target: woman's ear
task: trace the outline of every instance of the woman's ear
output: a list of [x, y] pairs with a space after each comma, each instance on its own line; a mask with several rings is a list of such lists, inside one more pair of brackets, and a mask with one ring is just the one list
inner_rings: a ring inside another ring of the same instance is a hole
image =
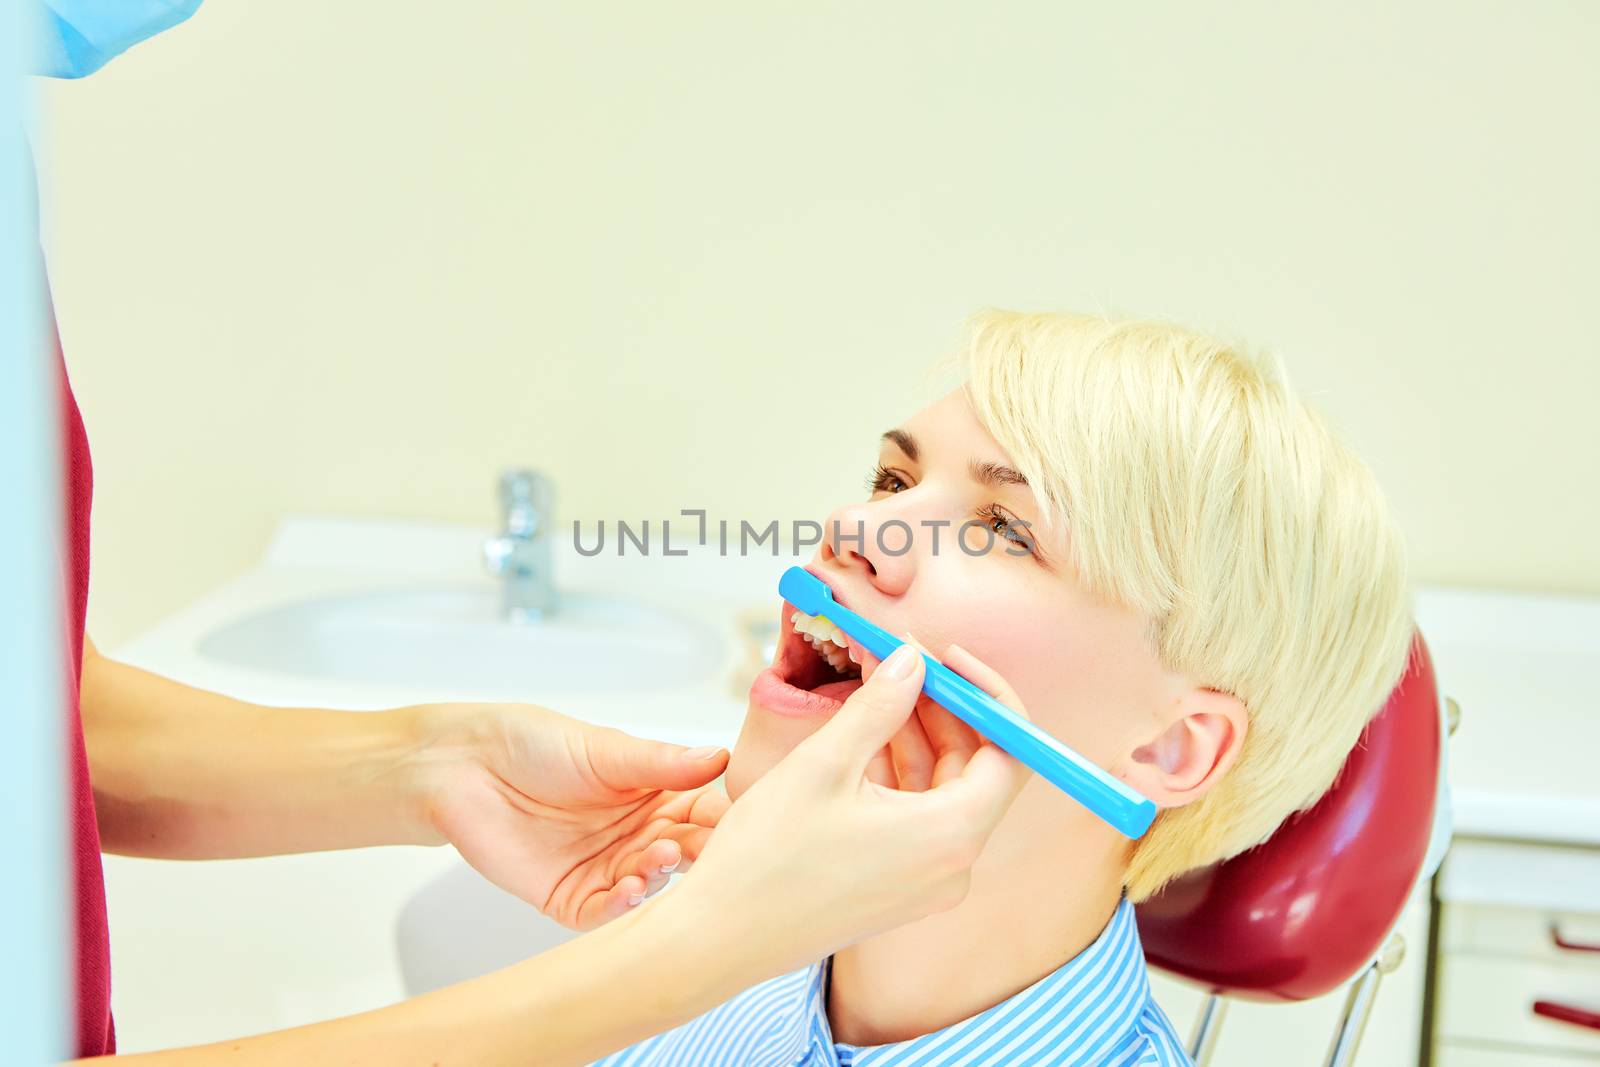
[[1200, 798], [1225, 774], [1240, 752], [1248, 727], [1248, 717], [1241, 701], [1229, 694], [1197, 686], [1180, 698], [1161, 731], [1133, 750], [1125, 778], [1128, 784], [1163, 808], [1184, 806]]

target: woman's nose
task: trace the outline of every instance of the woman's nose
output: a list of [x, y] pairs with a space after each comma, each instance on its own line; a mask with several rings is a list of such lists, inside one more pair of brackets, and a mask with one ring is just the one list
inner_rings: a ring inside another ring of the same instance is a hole
[[889, 499], [856, 503], [836, 509], [827, 519], [823, 543], [824, 559], [832, 557], [847, 570], [860, 573], [885, 595], [897, 596], [907, 592], [916, 569], [916, 529], [914, 523], [885, 506]]

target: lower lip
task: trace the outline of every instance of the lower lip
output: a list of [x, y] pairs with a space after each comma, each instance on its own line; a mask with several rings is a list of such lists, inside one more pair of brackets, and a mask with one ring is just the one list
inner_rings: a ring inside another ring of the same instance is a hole
[[819, 715], [830, 715], [842, 706], [842, 700], [800, 689], [784, 681], [773, 668], [766, 668], [758, 674], [749, 691], [749, 700], [779, 715], [795, 717], [807, 717]]

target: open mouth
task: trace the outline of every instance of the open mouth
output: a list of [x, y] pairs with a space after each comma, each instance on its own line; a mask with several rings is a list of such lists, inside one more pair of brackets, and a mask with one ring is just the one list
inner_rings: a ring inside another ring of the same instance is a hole
[[835, 711], [862, 683], [862, 662], [868, 655], [826, 618], [807, 615], [786, 602], [782, 606], [781, 627], [777, 650], [772, 666], [759, 674], [751, 689], [751, 699], [772, 710], [783, 714], [808, 715]]

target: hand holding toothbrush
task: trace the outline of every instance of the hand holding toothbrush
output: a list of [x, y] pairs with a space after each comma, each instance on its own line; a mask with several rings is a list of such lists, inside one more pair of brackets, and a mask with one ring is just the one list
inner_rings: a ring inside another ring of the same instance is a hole
[[[381, 713], [258, 707], [200, 691], [104, 659], [86, 646], [85, 708], [94, 708], [96, 777], [108, 839], [126, 851], [188, 859], [451, 840], [479, 870], [566, 923], [601, 928], [493, 974], [361, 1015], [148, 1057], [178, 1067], [227, 1059], [236, 1064], [479, 1061], [582, 1064], [707, 1011], [752, 984], [790, 971], [856, 941], [960, 902], [967, 892], [971, 867], [1029, 775], [1026, 768], [974, 734], [943, 745], [936, 725], [926, 723], [935, 766], [921, 792], [884, 783], [882, 752], [893, 752], [898, 785], [908, 781], [904, 746], [928, 666], [909, 646], [881, 664], [864, 663], [866, 682], [836, 714], [731, 805], [714, 780], [727, 757], [637, 739], [526, 705], [424, 705]], [[943, 663], [1021, 715], [1021, 708], [1007, 684], [968, 654], [952, 646]], [[631, 906], [664, 880], [669, 852], [687, 872], [680, 886], [646, 907]], [[169, 798], [154, 807], [135, 803], [144, 795]], [[656, 979], [670, 965], [672, 982]]]
[[[591, 725], [529, 705], [431, 705], [409, 709], [428, 754], [410, 775], [415, 791], [430, 798], [427, 822], [482, 874], [564, 924], [584, 931], [625, 914], [695, 863], [730, 805], [725, 793], [710, 782], [726, 767], [727, 753], [720, 749], [687, 750]], [[868, 682], [819, 733], [799, 747], [738, 803], [749, 832], [717, 830], [724, 851], [748, 853], [736, 864], [743, 873], [779, 870], [793, 858], [793, 836], [801, 825], [837, 839], [818, 845], [820, 855], [873, 857], [885, 870], [870, 879], [851, 872], [831, 911], [836, 919], [865, 915], [876, 891], [895, 916], [951, 906], [963, 897], [971, 862], [1028, 774], [1026, 769], [921, 694], [925, 661], [910, 653], [881, 665], [871, 657], [863, 666]], [[1022, 706], [1003, 679], [959, 647], [949, 649], [944, 663], [1015, 710]], [[829, 896], [810, 883], [828, 873], [814, 873], [790, 881], [812, 904]], [[756, 897], [765, 908], [777, 899], [763, 889]], [[902, 855], [914, 867], [899, 870]]]
[[582, 722], [536, 705], [438, 704], [402, 709], [419, 741], [405, 777], [408, 794], [420, 799], [419, 839], [448, 840], [479, 873], [569, 928], [588, 930], [619, 917], [662, 888], [673, 872], [689, 869], [730, 801], [715, 780], [727, 765], [728, 752], [716, 747], [689, 749]]
[[[682, 921], [729, 942], [725, 957], [735, 989], [809, 963], [855, 941], [958, 904], [966, 895], [973, 863], [1030, 775], [1028, 769], [991, 743], [975, 740], [972, 748], [944, 747], [922, 791], [895, 788], [879, 781], [884, 751], [914, 717], [926, 668], [923, 657], [908, 645], [864, 673], [866, 682], [827, 723], [793, 750], [730, 807], [682, 884], [638, 915], [638, 921]], [[1021, 704], [1004, 680], [969, 653], [952, 645], [941, 662], [1021, 715]]]

